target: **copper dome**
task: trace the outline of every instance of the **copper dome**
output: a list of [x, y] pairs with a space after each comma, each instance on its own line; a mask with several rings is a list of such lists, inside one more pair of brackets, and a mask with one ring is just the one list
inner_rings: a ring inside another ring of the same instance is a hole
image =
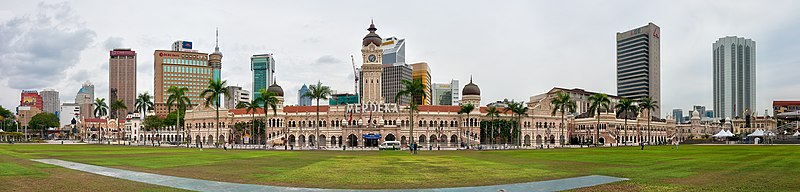
[[274, 93], [278, 96], [282, 97], [284, 96], [284, 92], [281, 86], [278, 85], [274, 83], [268, 87], [267, 91], [268, 93], [270, 92]]
[[466, 84], [462, 90], [462, 96], [471, 95], [480, 95], [480, 89], [477, 85], [472, 82], [472, 77], [467, 85]]
[[374, 32], [378, 29], [376, 29], [374, 23], [371, 23], [369, 29], [368, 27], [368, 31], [371, 31], [363, 38], [362, 45], [364, 46], [368, 46], [369, 44], [373, 44], [377, 46], [381, 46], [382, 42], [382, 38], [377, 34]]

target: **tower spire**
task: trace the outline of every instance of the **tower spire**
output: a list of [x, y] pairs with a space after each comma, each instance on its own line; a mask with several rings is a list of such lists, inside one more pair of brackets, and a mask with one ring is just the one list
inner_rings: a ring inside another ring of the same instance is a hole
[[218, 33], [219, 35], [218, 30], [218, 26], [216, 29], [215, 45], [215, 52], [219, 52], [218, 41]]

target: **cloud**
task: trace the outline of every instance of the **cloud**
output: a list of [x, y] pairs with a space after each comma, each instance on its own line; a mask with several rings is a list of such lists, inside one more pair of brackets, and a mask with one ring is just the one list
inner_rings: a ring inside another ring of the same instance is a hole
[[319, 57], [315, 62], [315, 64], [330, 64], [341, 63], [341, 60], [338, 59], [330, 55], [326, 55]]
[[104, 41], [103, 45], [106, 51], [107, 50], [111, 50], [115, 48], [122, 48], [123, 42], [122, 44], [123, 38], [117, 37], [109, 37]]
[[48, 4], [40, 3], [35, 14], [14, 17], [1, 25], [0, 30], [0, 65], [0, 80], [8, 80], [7, 86], [16, 89], [37, 89], [49, 86], [58, 82], [65, 74], [65, 70], [76, 65], [79, 60], [80, 53], [90, 45], [95, 36], [95, 32], [83, 26], [67, 3]]

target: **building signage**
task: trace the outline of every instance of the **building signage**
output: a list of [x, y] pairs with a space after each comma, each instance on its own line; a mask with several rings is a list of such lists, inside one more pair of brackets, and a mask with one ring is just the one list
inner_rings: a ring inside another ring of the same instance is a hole
[[349, 113], [375, 112], [392, 113], [398, 113], [399, 111], [398, 105], [393, 103], [389, 103], [375, 104], [377, 103], [370, 104], [366, 104], [361, 103], [357, 104], [347, 104], [345, 107], [346, 112]]
[[160, 57], [172, 57], [185, 59], [204, 60], [208, 60], [208, 56], [207, 56], [203, 54], [186, 54], [182, 53], [164, 52], [159, 52], [158, 55]]
[[136, 55], [135, 51], [110, 51], [110, 56], [136, 56]]
[[192, 42], [187, 41], [183, 41], [181, 47], [184, 49], [192, 49]]

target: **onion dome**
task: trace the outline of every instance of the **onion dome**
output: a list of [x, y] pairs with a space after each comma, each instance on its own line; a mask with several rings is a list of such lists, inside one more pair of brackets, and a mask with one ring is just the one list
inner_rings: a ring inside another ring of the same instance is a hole
[[282, 97], [284, 96], [284, 92], [281, 86], [280, 86], [275, 83], [274, 83], [268, 87], [267, 92], [271, 92], [276, 94], [278, 96]]
[[369, 28], [368, 29], [369, 33], [363, 38], [362, 45], [364, 46], [368, 46], [369, 44], [373, 44], [377, 46], [381, 46], [382, 42], [382, 38], [377, 34], [374, 32], [378, 29], [376, 29], [374, 23], [371, 23]]
[[478, 86], [472, 82], [472, 78], [470, 78], [470, 81], [467, 85], [466, 84], [462, 90], [462, 96], [471, 95], [480, 95], [480, 90]]

